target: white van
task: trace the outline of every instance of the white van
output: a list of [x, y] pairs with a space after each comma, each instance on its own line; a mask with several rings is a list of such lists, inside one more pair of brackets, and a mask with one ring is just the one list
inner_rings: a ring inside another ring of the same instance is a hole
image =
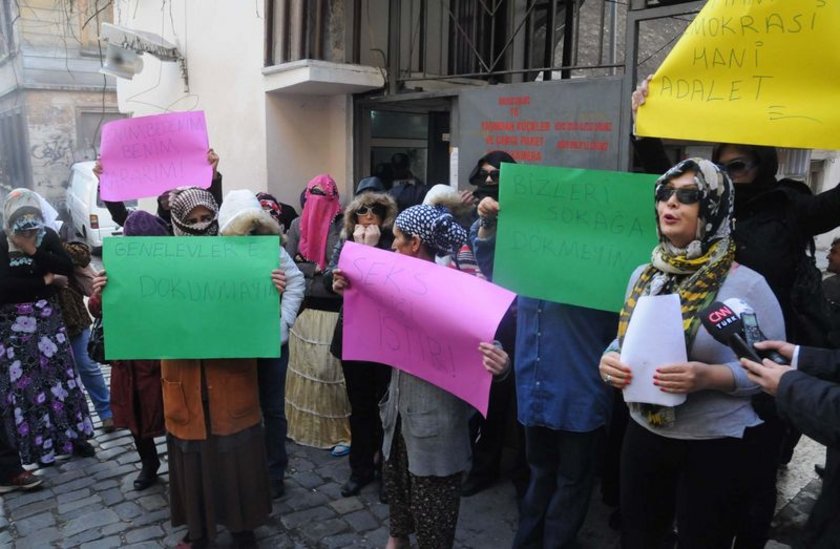
[[[93, 173], [94, 161], [73, 163], [71, 170], [66, 193], [66, 207], [73, 230], [82, 237], [92, 250], [98, 251], [102, 248], [103, 237], [121, 233], [121, 229], [112, 219], [104, 203], [100, 200], [98, 190], [98, 180]], [[126, 207], [136, 207], [137, 201], [125, 201]]]

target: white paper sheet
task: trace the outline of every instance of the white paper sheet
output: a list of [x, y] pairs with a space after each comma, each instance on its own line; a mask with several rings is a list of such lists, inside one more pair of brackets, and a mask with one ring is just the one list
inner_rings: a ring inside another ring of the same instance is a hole
[[686, 399], [686, 395], [666, 393], [653, 384], [653, 375], [658, 367], [669, 364], [687, 361], [687, 357], [680, 305], [680, 300], [677, 293], [657, 296], [643, 296], [639, 298], [630, 321], [622, 344], [621, 361], [629, 366], [633, 373], [632, 382], [623, 391], [625, 401], [671, 406], [682, 404]]

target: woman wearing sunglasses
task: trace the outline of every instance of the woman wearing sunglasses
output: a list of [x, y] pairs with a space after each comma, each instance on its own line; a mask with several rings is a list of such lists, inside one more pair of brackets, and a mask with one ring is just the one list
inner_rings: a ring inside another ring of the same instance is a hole
[[[379, 363], [342, 360], [341, 364], [351, 409], [349, 421], [352, 444], [349, 453], [350, 477], [341, 487], [341, 496], [348, 497], [356, 495], [381, 472], [382, 458], [378, 454], [382, 445], [383, 431], [378, 405], [386, 390], [390, 379], [390, 367]], [[333, 251], [330, 266], [324, 271], [325, 286], [333, 290], [333, 273], [336, 268], [344, 244], [348, 239], [359, 244], [390, 250], [394, 238], [392, 230], [397, 213], [397, 204], [393, 198], [383, 192], [364, 191], [362, 180], [356, 197], [344, 210], [344, 223], [340, 240]], [[336, 358], [341, 358], [342, 336], [342, 322], [338, 322], [335, 329], [331, 351]], [[380, 500], [386, 500], [380, 484]]]
[[502, 163], [516, 163], [512, 156], [505, 151], [492, 151], [479, 158], [469, 176], [469, 183], [477, 188], [472, 193], [476, 204], [486, 197], [491, 197], [493, 200], [498, 201], [499, 195], [499, 187], [500, 169]]
[[[807, 250], [813, 245], [813, 237], [840, 226], [840, 185], [814, 196], [804, 183], [786, 178], [777, 181], [778, 157], [776, 148], [750, 145], [719, 144], [714, 147], [712, 160], [726, 171], [735, 185], [735, 223], [736, 260], [764, 276], [782, 308], [788, 340], [800, 344], [826, 347], [830, 324], [822, 309], [823, 301], [818, 289], [819, 277], [809, 286], [805, 282], [808, 278], [797, 273], [817, 274]], [[789, 463], [797, 438], [778, 417], [773, 398], [762, 393], [753, 398], [753, 404], [765, 423], [755, 441], [754, 458], [748, 468], [744, 497], [742, 525], [739, 529], [737, 549], [761, 548], [766, 544], [776, 501], [776, 476], [778, 465]], [[660, 174], [671, 165], [660, 139], [640, 138], [632, 142], [645, 171]], [[651, 76], [639, 83], [631, 98], [634, 119], [638, 108], [644, 105]]]
[[730, 547], [736, 529], [736, 492], [745, 440], [761, 421], [750, 404], [750, 396], [759, 390], [749, 379], [730, 348], [717, 342], [701, 324], [699, 315], [711, 302], [740, 297], [754, 309], [764, 331], [770, 339], [785, 332], [781, 310], [767, 283], [758, 273], [734, 261], [735, 244], [731, 236], [734, 198], [732, 181], [719, 167], [706, 160], [694, 158], [681, 162], [658, 179], [655, 189], [655, 208], [658, 225], [659, 243], [653, 251], [651, 263], [638, 268], [631, 277], [625, 304], [620, 314], [618, 336], [601, 359], [599, 370], [604, 382], [620, 390], [637, 381], [632, 368], [619, 360], [623, 340], [637, 301], [643, 296], [677, 294], [680, 298], [688, 362], [659, 367], [653, 377], [653, 383], [663, 392], [688, 394], [685, 403], [672, 407], [631, 403], [629, 423], [622, 446], [620, 504], [622, 519], [622, 548], [661, 547], [676, 518], [680, 547], [712, 549]]

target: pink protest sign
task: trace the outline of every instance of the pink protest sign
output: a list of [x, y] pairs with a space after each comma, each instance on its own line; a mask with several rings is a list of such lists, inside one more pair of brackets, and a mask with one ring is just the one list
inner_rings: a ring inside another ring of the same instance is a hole
[[212, 168], [206, 159], [209, 146], [204, 111], [190, 111], [111, 121], [103, 126], [100, 152], [103, 171], [101, 178], [101, 199], [109, 201], [119, 201], [156, 196], [168, 190], [183, 186], [209, 187], [212, 179]]
[[339, 267], [351, 283], [344, 296], [343, 359], [384, 363], [423, 379], [457, 396], [470, 404], [486, 416], [492, 375], [482, 366], [482, 356], [478, 350], [479, 342], [493, 341], [497, 327], [515, 296], [512, 292], [468, 274], [426, 261], [347, 241], [340, 256]]

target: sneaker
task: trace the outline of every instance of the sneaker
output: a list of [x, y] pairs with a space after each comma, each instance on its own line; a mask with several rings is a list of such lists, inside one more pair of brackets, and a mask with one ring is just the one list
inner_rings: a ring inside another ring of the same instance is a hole
[[339, 443], [333, 447], [331, 451], [331, 455], [335, 457], [342, 457], [348, 455], [350, 452], [350, 445], [346, 443]]
[[101, 427], [102, 431], [107, 434], [115, 431], [114, 422], [112, 418], [107, 418], [102, 420]]
[[22, 472], [14, 476], [6, 482], [0, 483], [0, 494], [7, 493], [16, 490], [28, 491], [37, 489], [42, 486], [43, 480], [37, 477], [29, 471], [22, 471]]

